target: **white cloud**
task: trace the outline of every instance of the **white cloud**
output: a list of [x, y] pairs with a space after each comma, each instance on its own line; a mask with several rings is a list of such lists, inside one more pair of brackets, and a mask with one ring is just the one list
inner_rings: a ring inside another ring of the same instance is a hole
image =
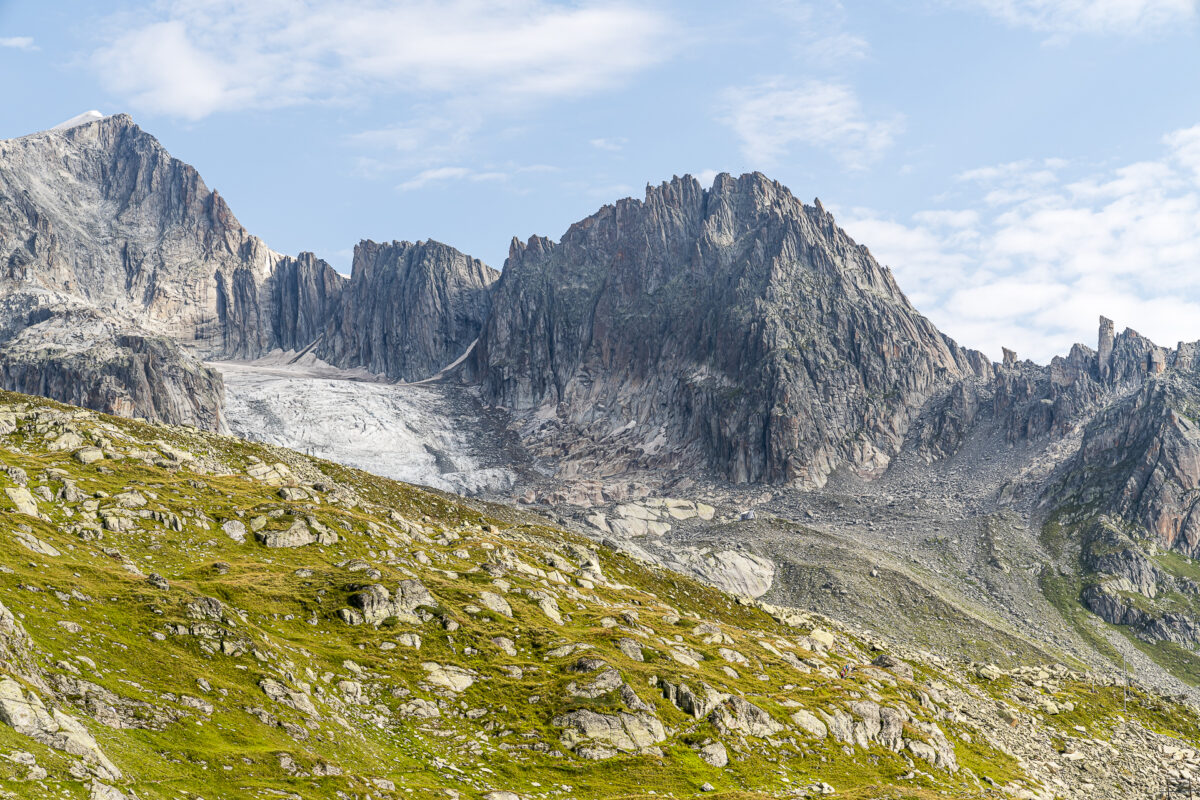
[[877, 161], [891, 145], [904, 124], [900, 115], [872, 119], [866, 115], [855, 92], [846, 84], [813, 80], [794, 85], [775, 78], [752, 86], [730, 89], [724, 95], [724, 110], [720, 119], [732, 128], [741, 141], [743, 153], [755, 166], [771, 166], [779, 161], [798, 145], [812, 146], [829, 151], [849, 169], [862, 169]]
[[621, 151], [628, 142], [628, 139], [624, 137], [615, 137], [613, 138], [596, 138], [589, 140], [589, 144], [597, 149], [612, 152], [616, 152]]
[[125, 34], [108, 49], [98, 52], [94, 61], [110, 89], [128, 97], [134, 107], [145, 108], [191, 119], [201, 118], [223, 108], [253, 105], [256, 95], [255, 87], [238, 84], [239, 71], [230, 63], [197, 47], [189, 36], [186, 25], [177, 20], [148, 25]]
[[948, 334], [997, 358], [1000, 346], [1014, 347], [1022, 356], [1045, 361], [1080, 341], [1094, 346], [1097, 318], [1101, 313], [1165, 345], [1200, 339], [1200, 175], [1200, 130], [1199, 126], [1167, 134], [1161, 158], [1097, 172], [1074, 167], [1059, 160], [1017, 162], [978, 169], [960, 175], [960, 183], [982, 193], [965, 207], [922, 211], [907, 221], [889, 219], [865, 209], [854, 209], [845, 220], [846, 228], [892, 268], [912, 301]]
[[846, 14], [840, 2], [828, 0], [820, 2], [806, 2], [802, 0], [769, 0], [768, 7], [790, 24], [792, 29], [790, 37], [797, 55], [812, 64], [823, 67], [833, 63], [843, 63], [864, 59], [870, 52], [869, 42], [861, 36], [845, 31]]
[[1192, 172], [1196, 180], [1200, 183], [1200, 124], [1192, 127], [1174, 132], [1168, 135], [1165, 140], [1168, 145], [1172, 150], [1177, 162]]
[[485, 169], [479, 170], [461, 166], [443, 166], [423, 170], [397, 186], [400, 191], [409, 191], [419, 189], [434, 183], [458, 180], [481, 182], [506, 181], [518, 174], [553, 172], [558, 169], [549, 165], [533, 164], [535, 165], [517, 166], [501, 169]]
[[1197, 15], [1197, 0], [959, 0], [985, 11], [1012, 26], [1026, 28], [1049, 35], [1055, 40], [1079, 34], [1142, 35], [1193, 22]]
[[0, 47], [30, 51], [38, 49], [32, 37], [22, 36], [16, 37], [0, 37]]
[[337, 0], [333, 2], [273, 0], [173, 0], [151, 18], [125, 19], [117, 35], [95, 53], [92, 61], [102, 81], [136, 108], [195, 119], [220, 111], [279, 107], [317, 102], [350, 102], [372, 93], [394, 93], [496, 106], [534, 99], [579, 95], [612, 86], [667, 56], [671, 26], [662, 14], [630, 3], [559, 5], [543, 0], [508, 0], [500, 3], [472, 0], [385, 2], [378, 0]]

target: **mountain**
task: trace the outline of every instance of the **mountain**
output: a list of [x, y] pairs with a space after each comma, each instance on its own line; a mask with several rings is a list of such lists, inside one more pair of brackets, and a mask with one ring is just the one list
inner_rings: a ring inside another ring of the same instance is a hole
[[645, 200], [623, 199], [571, 227], [558, 243], [539, 237], [513, 244], [493, 301], [493, 310], [472, 356], [472, 367], [489, 401], [554, 422], [536, 433], [548, 452], [563, 453], [567, 471], [607, 475], [637, 469], [706, 469], [734, 483], [792, 483], [819, 487], [840, 466], [865, 474], [881, 474], [900, 447], [911, 422], [926, 402], [966, 376], [990, 376], [991, 364], [979, 353], [962, 349], [913, 309], [888, 271], [843, 232], [820, 206], [804, 206], [779, 184], [758, 173], [735, 177], [720, 174], [709, 190], [689, 176], [647, 189]]
[[[1, 370], [9, 388], [25, 389], [109, 411], [214, 429], [223, 427], [221, 378], [201, 363], [205, 359], [253, 359], [275, 350], [304, 350], [317, 344], [341, 366], [378, 368], [391, 377], [426, 378], [457, 358], [476, 335], [487, 308], [486, 288], [492, 279], [486, 266], [440, 244], [359, 246], [372, 263], [356, 261], [355, 275], [348, 281], [309, 252], [294, 258], [274, 252], [241, 225], [219, 194], [206, 186], [196, 169], [174, 158], [125, 114], [101, 117], [89, 112], [49, 131], [0, 142], [0, 286], [9, 315], [0, 325], [40, 345], [1, 355], [10, 365]], [[89, 345], [82, 344], [70, 318], [85, 306], [95, 321]], [[373, 319], [373, 338], [363, 338], [365, 321]], [[340, 304], [344, 294], [352, 309], [343, 314]], [[153, 369], [147, 369], [145, 353], [154, 353]], [[38, 308], [33, 318], [22, 310]]]
[[1009, 667], [939, 658], [802, 611], [734, 597], [569, 533], [534, 515], [430, 493], [288, 451], [191, 430], [137, 423], [5, 392], [0, 398], [0, 786], [6, 796], [153, 800], [181, 797], [391, 798], [427, 794], [480, 798], [692, 796], [707, 792], [736, 797], [820, 796], [932, 798], [1186, 796], [1198, 789], [1200, 717], [1187, 705], [1055, 663]]

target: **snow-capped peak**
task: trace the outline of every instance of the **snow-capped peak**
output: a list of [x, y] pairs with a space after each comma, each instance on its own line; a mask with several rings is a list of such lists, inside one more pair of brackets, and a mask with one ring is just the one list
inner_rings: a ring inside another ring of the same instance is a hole
[[62, 131], [93, 122], [105, 118], [104, 114], [97, 110], [90, 110], [82, 113], [56, 125], [49, 129], [52, 131]]

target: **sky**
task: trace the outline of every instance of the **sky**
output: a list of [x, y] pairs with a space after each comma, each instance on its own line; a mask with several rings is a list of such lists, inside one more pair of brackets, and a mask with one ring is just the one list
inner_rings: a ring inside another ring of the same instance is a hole
[[709, 185], [717, 172], [763, 171], [809, 203], [817, 196], [849, 233], [892, 269], [909, 299], [945, 333], [998, 359], [1002, 345], [1042, 363], [1080, 341], [1094, 346], [1101, 313], [1166, 345], [1200, 339], [1200, 0], [794, 0], [582, 2], [539, 0], [329, 0], [171, 0], [104, 2], [0, 1], [0, 139], [42, 130], [84, 111], [126, 112], [220, 191], [244, 225], [279, 252], [312, 251], [346, 273], [358, 240], [442, 240], [500, 269], [512, 237], [560, 234], [601, 206], [687, 172]]

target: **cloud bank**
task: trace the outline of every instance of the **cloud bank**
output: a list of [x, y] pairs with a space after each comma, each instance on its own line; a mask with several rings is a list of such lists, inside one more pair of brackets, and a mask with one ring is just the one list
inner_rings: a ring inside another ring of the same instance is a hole
[[1001, 345], [1043, 362], [1066, 351], [1076, 341], [1094, 344], [1098, 314], [1103, 314], [1165, 345], [1200, 339], [1200, 129], [1200, 124], [1165, 135], [1161, 157], [1106, 170], [1089, 170], [1059, 159], [1008, 163], [970, 171], [957, 176], [960, 186], [978, 199], [964, 207], [926, 210], [906, 220], [889, 219], [868, 209], [852, 209], [844, 221], [847, 230], [892, 268], [912, 301], [946, 333], [997, 358]]

